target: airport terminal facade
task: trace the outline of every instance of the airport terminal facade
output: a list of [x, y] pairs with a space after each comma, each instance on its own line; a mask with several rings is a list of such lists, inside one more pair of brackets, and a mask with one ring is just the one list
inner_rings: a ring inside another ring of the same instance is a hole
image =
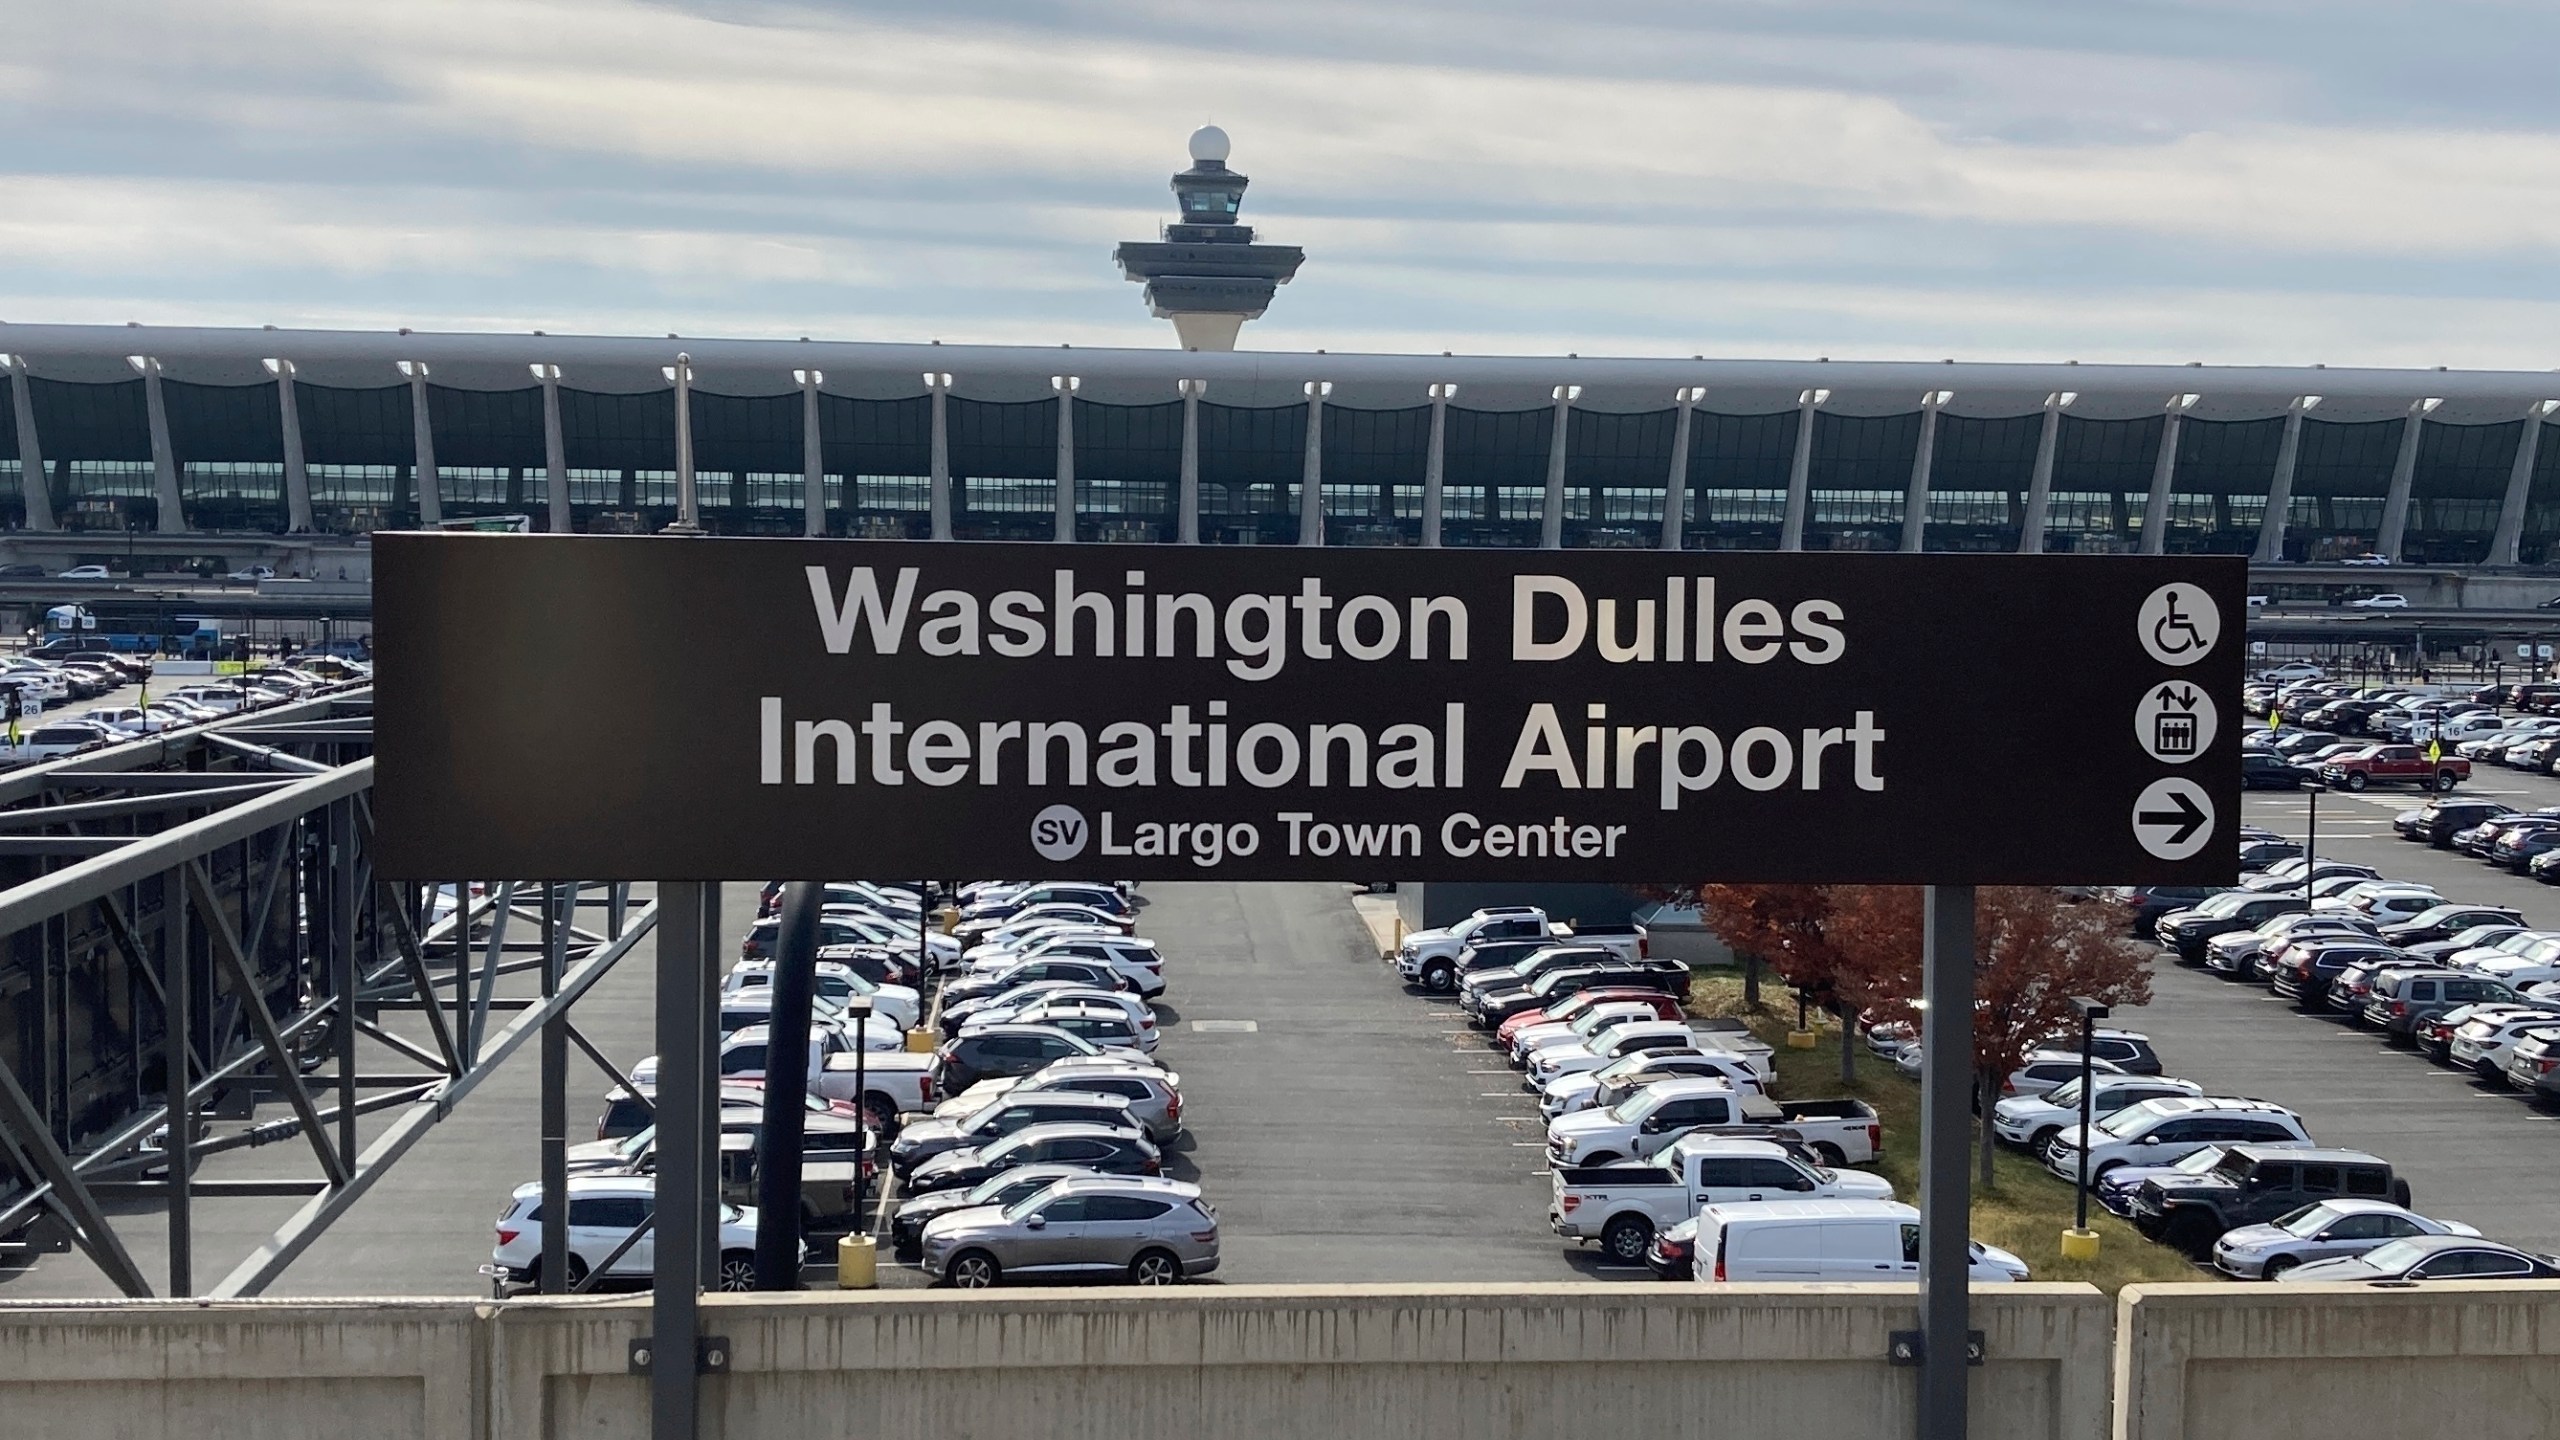
[[538, 530], [645, 533], [674, 522], [689, 468], [704, 529], [718, 533], [1157, 542], [2247, 554], [2262, 560], [2334, 560], [2373, 551], [2413, 564], [2532, 565], [2551, 559], [2560, 528], [2560, 376], [2530, 372], [1477, 357], [0, 325], [10, 393], [0, 412], [0, 524], [25, 532], [340, 536], [520, 513]]

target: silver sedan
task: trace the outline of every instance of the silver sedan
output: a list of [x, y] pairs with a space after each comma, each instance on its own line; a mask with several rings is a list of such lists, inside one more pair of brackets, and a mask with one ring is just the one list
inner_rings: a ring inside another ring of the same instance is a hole
[[2303, 1206], [2270, 1223], [2244, 1226], [2225, 1233], [2215, 1244], [2211, 1259], [2216, 1268], [2239, 1279], [2274, 1279], [2305, 1262], [2359, 1257], [2390, 1241], [2413, 1236], [2477, 1237], [2480, 1231], [2459, 1222], [2436, 1220], [2383, 1200], [2343, 1198]]

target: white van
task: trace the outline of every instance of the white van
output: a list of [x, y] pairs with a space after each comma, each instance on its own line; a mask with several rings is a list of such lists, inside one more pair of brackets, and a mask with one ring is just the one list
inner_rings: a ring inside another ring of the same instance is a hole
[[[1694, 1278], [1702, 1282], [1866, 1282], [1917, 1283], [1920, 1271], [1920, 1214], [1912, 1205], [1882, 1200], [1803, 1200], [1706, 1205], [1699, 1212], [1692, 1262]], [[2029, 1279], [2028, 1267], [2015, 1254], [1972, 1241], [1970, 1277], [1974, 1282], [2015, 1282]]]

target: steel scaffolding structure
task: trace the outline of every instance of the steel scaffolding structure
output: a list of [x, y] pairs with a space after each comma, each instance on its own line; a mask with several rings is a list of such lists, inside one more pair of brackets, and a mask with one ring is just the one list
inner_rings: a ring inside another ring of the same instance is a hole
[[[622, 1077], [570, 1023], [570, 1008], [656, 926], [656, 905], [636, 908], [629, 886], [530, 881], [396, 883], [374, 875], [370, 689], [349, 689], [0, 775], [0, 917], [0, 1247], [77, 1247], [127, 1297], [156, 1293], [107, 1218], [108, 1202], [162, 1201], [170, 1240], [166, 1295], [257, 1295], [526, 1039], [543, 1036], [543, 1177], [556, 1203], [565, 1193], [565, 1056], [573, 1046]], [[196, 1283], [192, 1201], [249, 1195], [306, 1197], [288, 1221], [208, 1288]], [[222, 1181], [194, 1173], [208, 1155], [300, 1136], [312, 1153], [308, 1177]], [[201, 1118], [218, 1105], [235, 1113], [280, 1100], [285, 1113], [231, 1135], [205, 1137]], [[538, 971], [539, 997], [500, 997], [500, 976]], [[399, 1118], [360, 1148], [357, 1118], [396, 1109]], [[553, 1256], [543, 1286], [561, 1289], [568, 1267]], [[394, 1015], [415, 1015], [424, 1036], [397, 1033]]]

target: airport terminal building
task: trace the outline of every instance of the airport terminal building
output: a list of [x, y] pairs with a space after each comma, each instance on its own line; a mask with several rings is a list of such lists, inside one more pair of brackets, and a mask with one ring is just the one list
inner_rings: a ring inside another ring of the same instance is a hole
[[10, 402], [0, 408], [0, 520], [20, 542], [113, 535], [331, 538], [514, 513], [549, 531], [647, 533], [677, 522], [689, 472], [703, 529], [717, 533], [1157, 542], [2234, 554], [2316, 563], [2374, 552], [2416, 565], [2540, 565], [2560, 533], [2560, 447], [2549, 438], [2560, 378], [2543, 372], [1422, 356], [445, 334], [0, 325]]

